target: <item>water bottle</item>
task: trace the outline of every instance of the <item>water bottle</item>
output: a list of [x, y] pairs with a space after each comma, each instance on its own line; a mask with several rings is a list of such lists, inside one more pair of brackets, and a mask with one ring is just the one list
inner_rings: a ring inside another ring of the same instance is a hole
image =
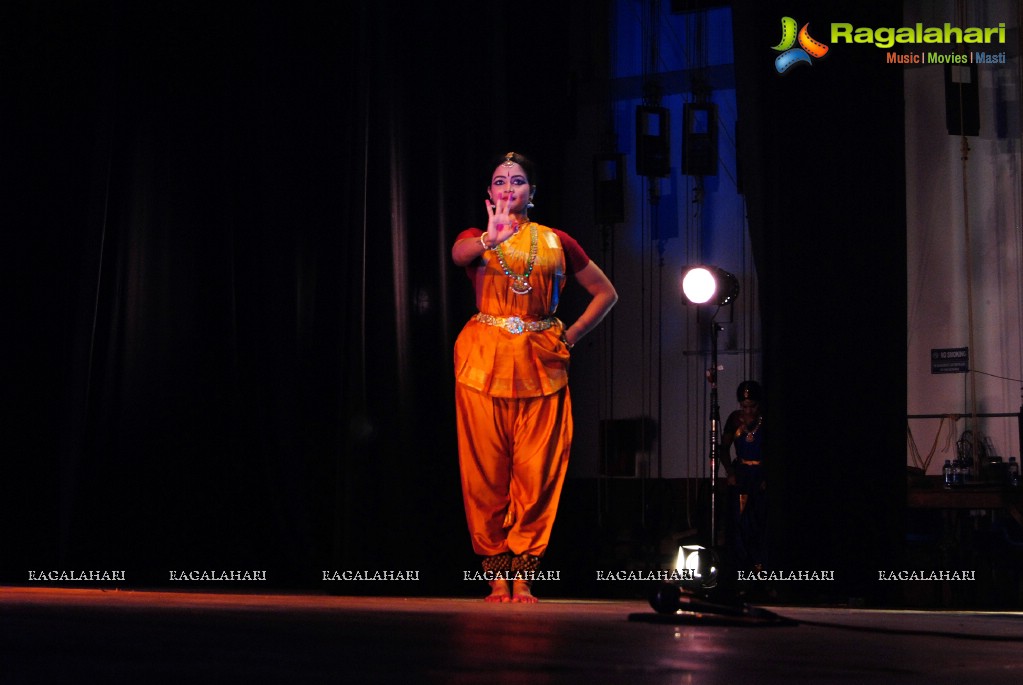
[[953, 487], [961, 487], [964, 483], [964, 476], [962, 462], [957, 458], [953, 463], [952, 467]]
[[943, 485], [945, 489], [951, 489], [953, 486], [953, 469], [951, 460], [945, 460], [943, 468]]
[[1019, 478], [1020, 480], [1019, 465], [1015, 457], [1009, 457], [1009, 460], [1007, 468], [1007, 477], [1009, 486], [1013, 488], [1019, 488]]

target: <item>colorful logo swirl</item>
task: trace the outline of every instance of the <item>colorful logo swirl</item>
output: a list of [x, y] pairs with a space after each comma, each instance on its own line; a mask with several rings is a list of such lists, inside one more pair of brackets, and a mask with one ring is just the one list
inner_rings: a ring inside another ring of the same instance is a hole
[[797, 31], [798, 24], [793, 17], [782, 17], [782, 37], [780, 43], [772, 48], [782, 53], [775, 58], [775, 68], [779, 74], [783, 74], [794, 66], [803, 63], [812, 64], [814, 59], [821, 59], [827, 54], [829, 47], [811, 37], [808, 31], [808, 23]]

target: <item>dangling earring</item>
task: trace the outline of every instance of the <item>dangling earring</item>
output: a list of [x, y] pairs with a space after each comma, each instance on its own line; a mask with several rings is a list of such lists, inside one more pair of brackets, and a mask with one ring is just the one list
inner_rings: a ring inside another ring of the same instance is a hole
[[532, 200], [532, 196], [530, 196], [530, 198], [526, 206], [527, 209], [531, 209], [535, 206]]

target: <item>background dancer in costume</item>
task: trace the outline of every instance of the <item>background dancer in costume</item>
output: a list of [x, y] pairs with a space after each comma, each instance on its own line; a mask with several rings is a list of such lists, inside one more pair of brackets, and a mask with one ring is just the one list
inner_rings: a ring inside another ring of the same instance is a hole
[[[737, 398], [740, 408], [732, 412], [726, 421], [722, 434], [722, 444], [726, 457], [724, 461], [728, 480], [729, 502], [729, 544], [736, 570], [746, 572], [763, 570], [767, 562], [767, 494], [766, 489], [767, 455], [764, 449], [765, 440], [764, 417], [762, 410], [763, 390], [756, 381], [747, 380], [738, 385]], [[728, 457], [733, 446], [735, 450], [735, 459], [730, 463]]]

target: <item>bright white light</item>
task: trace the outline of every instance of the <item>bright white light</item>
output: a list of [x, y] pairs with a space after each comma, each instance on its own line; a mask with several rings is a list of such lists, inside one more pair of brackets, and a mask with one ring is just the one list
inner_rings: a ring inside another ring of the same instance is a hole
[[703, 267], [698, 267], [689, 270], [683, 278], [682, 287], [685, 295], [688, 300], [694, 304], [703, 304], [709, 301], [714, 297], [717, 287], [717, 282], [713, 274], [707, 269]]
[[681, 584], [688, 587], [711, 588], [716, 586], [717, 582], [718, 570], [716, 566], [716, 553], [700, 545], [685, 545], [679, 547], [675, 566], [675, 570], [682, 578]]
[[684, 547], [680, 546], [678, 550], [678, 553], [675, 566], [675, 570], [680, 572], [685, 570], [686, 566], [686, 555]]
[[702, 566], [706, 566], [706, 560], [700, 557], [705, 548], [699, 545], [688, 545], [683, 547], [687, 553], [685, 567], [692, 575], [693, 580], [700, 581], [703, 579], [703, 570]]
[[700, 554], [705, 548], [699, 545], [687, 545], [679, 547], [676, 563], [676, 570], [682, 574], [698, 581], [701, 577], [701, 558]]

